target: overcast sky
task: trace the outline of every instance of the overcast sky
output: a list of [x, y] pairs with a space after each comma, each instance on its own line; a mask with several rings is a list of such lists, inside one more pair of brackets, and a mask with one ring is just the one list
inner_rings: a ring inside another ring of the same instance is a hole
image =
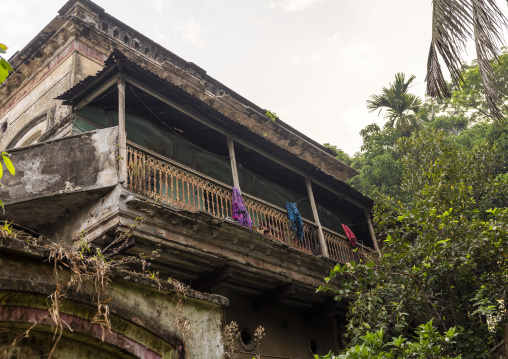
[[[414, 93], [423, 96], [425, 89], [424, 77], [431, 32], [431, 0], [178, 0], [94, 0], [107, 12], [187, 60], [195, 63], [206, 70], [208, 74], [259, 106], [275, 112], [282, 120], [321, 143], [331, 142], [351, 154], [359, 150], [361, 143], [360, 130], [372, 122], [382, 123], [382, 119], [366, 111], [366, 100], [391, 82], [397, 72], [416, 75]], [[0, 8], [8, 10], [0, 22], [0, 41], [9, 46], [8, 57], [28, 43], [56, 14], [66, 0], [0, 0]], [[471, 50], [466, 58], [471, 61], [475, 56]], [[504, 10], [507, 2], [499, 0]]]

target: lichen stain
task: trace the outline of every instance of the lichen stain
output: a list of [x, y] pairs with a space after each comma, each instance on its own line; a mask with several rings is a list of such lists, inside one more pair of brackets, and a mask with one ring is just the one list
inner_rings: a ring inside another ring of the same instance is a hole
[[60, 180], [61, 177], [57, 174], [47, 175], [49, 174], [42, 174], [42, 169], [44, 164], [44, 160], [41, 157], [31, 158], [31, 159], [19, 162], [17, 165], [20, 168], [28, 168], [31, 170], [25, 172], [21, 180], [25, 188], [26, 192], [33, 194], [37, 194], [42, 192]]

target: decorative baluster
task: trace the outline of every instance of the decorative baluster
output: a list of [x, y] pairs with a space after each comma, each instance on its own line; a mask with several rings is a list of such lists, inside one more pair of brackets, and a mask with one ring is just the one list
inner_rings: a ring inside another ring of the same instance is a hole
[[190, 178], [187, 178], [186, 182], [187, 196], [186, 202], [186, 206], [188, 209], [192, 209], [192, 207], [190, 201]]
[[259, 210], [257, 208], [253, 208], [253, 216], [252, 220], [255, 221], [256, 225], [257, 228], [259, 229], [262, 223]]
[[165, 168], [164, 175], [164, 187], [165, 185], [164, 194], [164, 202], [167, 203], [168, 203], [169, 196], [168, 195], [168, 173], [167, 168]]
[[176, 203], [178, 204], [180, 200], [179, 186], [181, 175], [180, 176], [180, 171], [177, 171], [175, 178], [176, 186]]
[[218, 217], [220, 217], [220, 213], [219, 198], [219, 194], [216, 190], [215, 195], [216, 209], [215, 213], [216, 212], [215, 216]]
[[195, 179], [191, 184], [192, 195], [191, 204], [193, 209], [196, 210], [197, 208], [196, 202], [196, 198], [195, 193], [196, 195], [196, 190]]
[[[157, 177], [158, 167], [158, 163], [153, 163], [153, 196], [156, 200], [157, 196]], [[150, 177], [152, 177], [151, 175]]]
[[226, 217], [224, 215], [224, 193], [222, 193], [222, 195], [220, 197], [220, 204], [221, 214], [221, 218], [222, 218]]
[[210, 192], [212, 208], [212, 215], [216, 216], [215, 210], [216, 211], [214, 199], [215, 193], [212, 188], [212, 190]]
[[140, 154], [141, 162], [141, 169], [140, 173], [141, 173], [139, 181], [140, 183], [141, 188], [140, 188], [142, 193], [145, 193], [145, 183], [146, 173], [145, 175], [146, 169], [146, 159], [143, 153]]

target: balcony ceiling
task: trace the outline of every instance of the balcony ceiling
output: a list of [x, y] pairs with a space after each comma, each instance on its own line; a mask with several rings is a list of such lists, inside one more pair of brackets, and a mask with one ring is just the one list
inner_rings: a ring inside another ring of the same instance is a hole
[[[187, 108], [192, 112], [206, 119], [226, 132], [261, 150], [266, 153], [277, 153], [277, 158], [308, 174], [369, 208], [374, 204], [370, 198], [364, 196], [358, 191], [347, 184], [334, 178], [308, 162], [283, 149], [279, 146], [248, 130], [240, 124], [231, 120], [204, 102], [186, 93], [183, 89], [134, 63], [116, 49], [105, 62], [105, 67], [94, 76], [89, 76], [56, 99], [64, 100], [64, 104], [77, 105], [89, 96], [100, 87], [114, 80], [118, 73], [122, 73], [158, 93]], [[164, 112], [157, 115], [159, 117], [172, 115], [175, 119], [175, 127], [188, 131], [192, 129], [185, 129], [185, 122], [178, 120], [179, 116], [168, 112], [167, 105], [165, 109], [154, 108], [155, 112]], [[132, 91], [143, 99], [143, 91], [132, 85], [133, 90], [126, 92], [126, 103], [129, 110], [128, 102], [136, 98]], [[303, 135], [298, 133], [306, 141], [321, 148], [322, 146]], [[114, 96], [108, 97], [109, 105], [114, 107], [116, 100]], [[204, 124], [200, 131], [212, 133], [213, 129], [205, 130]], [[131, 111], [136, 106], [131, 106]]]

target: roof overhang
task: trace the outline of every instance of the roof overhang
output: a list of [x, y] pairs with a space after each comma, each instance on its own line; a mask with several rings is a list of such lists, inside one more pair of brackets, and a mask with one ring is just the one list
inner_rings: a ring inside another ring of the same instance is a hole
[[[349, 185], [326, 171], [292, 153], [279, 144], [251, 130], [252, 125], [230, 119], [237, 115], [229, 109], [228, 116], [224, 115], [224, 111], [217, 110], [217, 102], [221, 101], [221, 96], [193, 96], [186, 91], [184, 83], [178, 86], [170, 80], [174, 79], [161, 70], [157, 74], [146, 68], [145, 64], [141, 65], [133, 61], [116, 48], [106, 61], [104, 68], [94, 76], [89, 76], [56, 99], [64, 100], [64, 104], [71, 105], [78, 109], [84, 106], [116, 83], [120, 77], [124, 78], [128, 84], [135, 86], [192, 117], [197, 120], [224, 134], [232, 137], [238, 142], [265, 155], [277, 153], [277, 159], [298, 173], [313, 180], [325, 188], [331, 190], [347, 200], [369, 210], [374, 202]], [[284, 128], [280, 124], [263, 121], [262, 126], [269, 125], [275, 136], [283, 137], [290, 142], [295, 142], [291, 137], [298, 137], [301, 143], [307, 142], [300, 137]], [[260, 115], [251, 109], [253, 117]], [[338, 167], [344, 164], [334, 159]], [[323, 152], [324, 157], [331, 156]]]

